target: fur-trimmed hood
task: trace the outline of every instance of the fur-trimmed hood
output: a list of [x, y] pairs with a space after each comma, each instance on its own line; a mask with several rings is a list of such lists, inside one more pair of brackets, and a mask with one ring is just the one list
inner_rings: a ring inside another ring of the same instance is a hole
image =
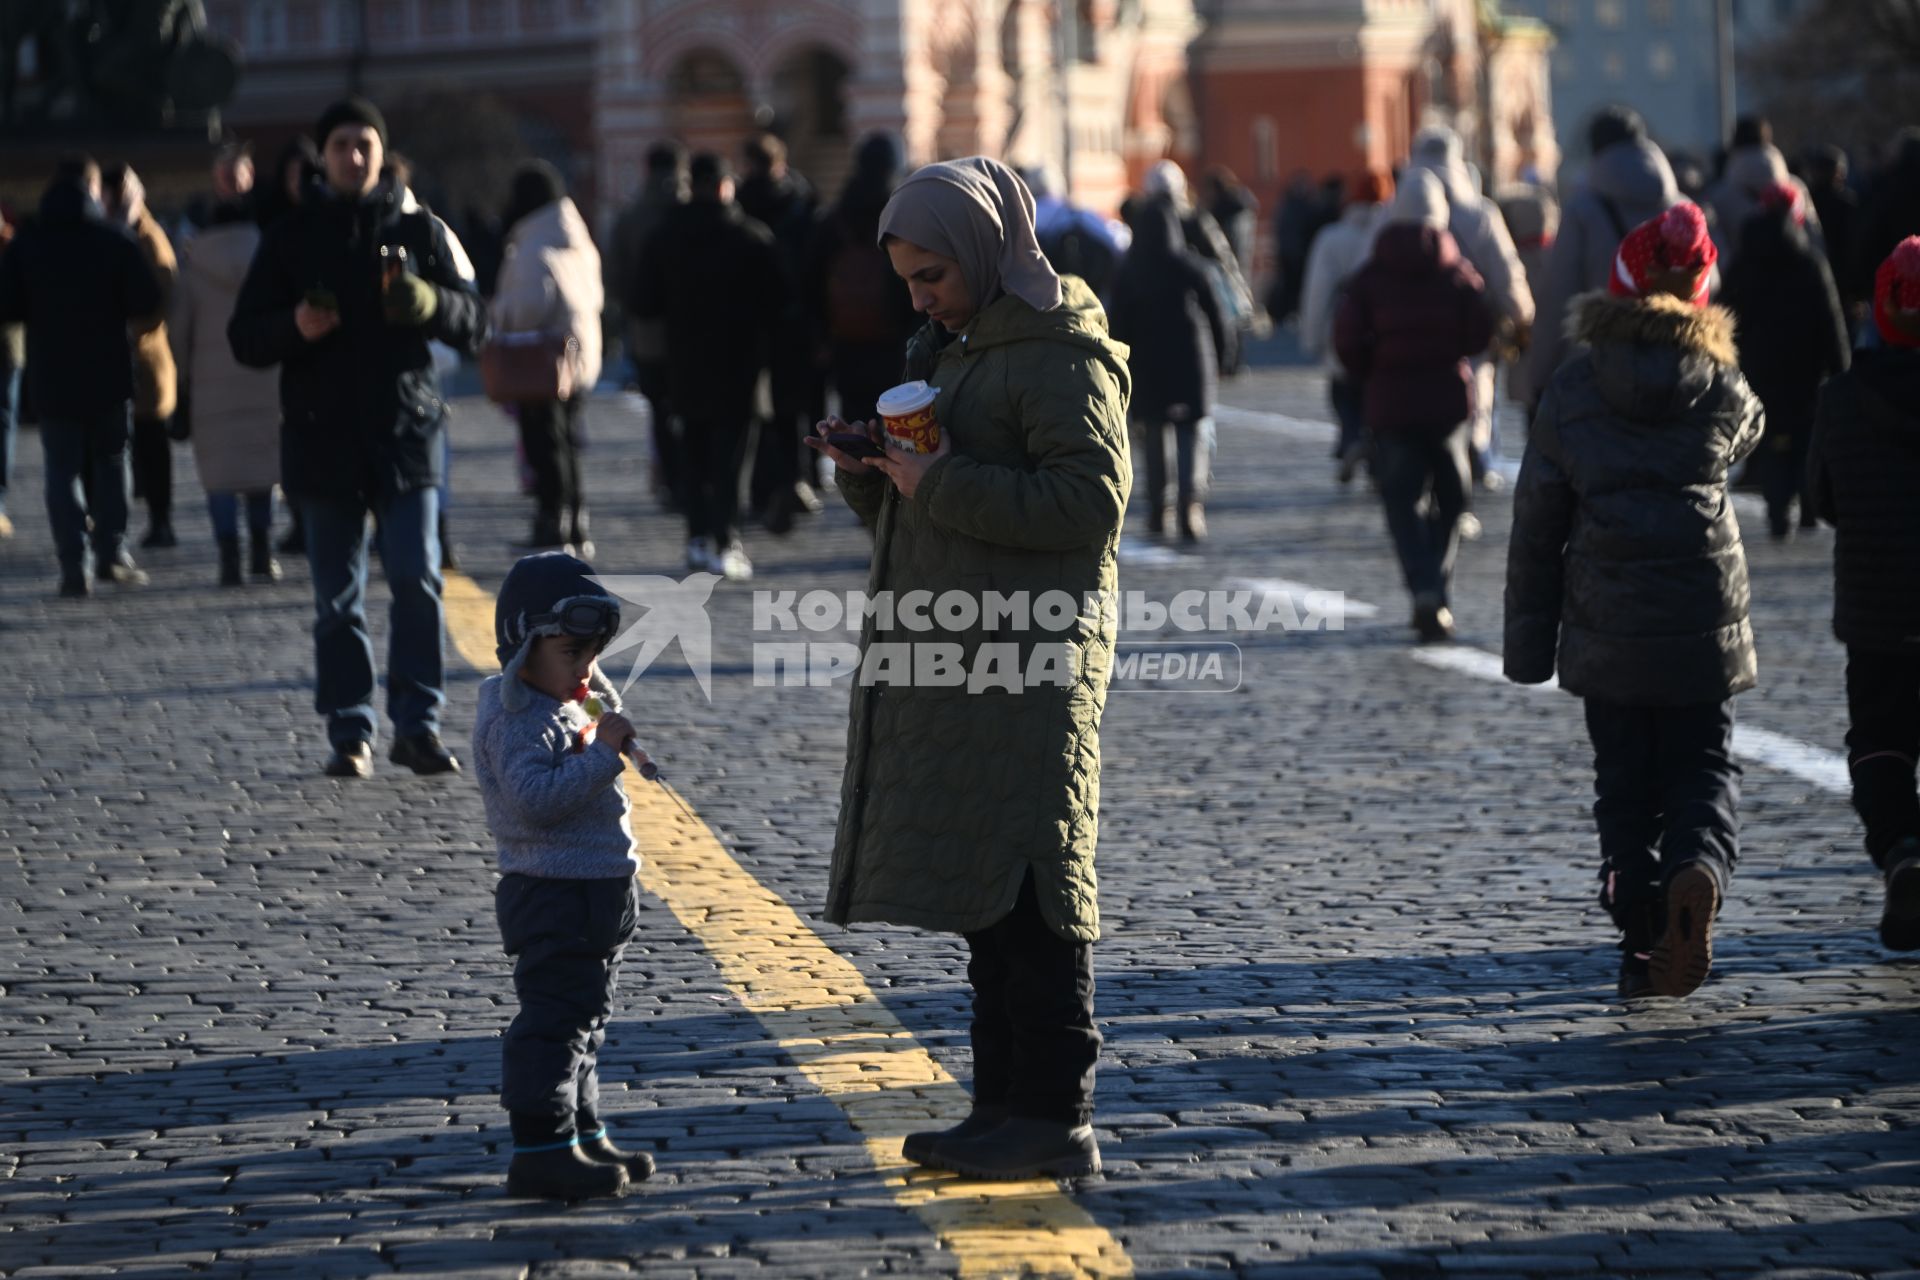
[[1697, 308], [1683, 300], [1660, 294], [1627, 299], [1596, 291], [1576, 297], [1569, 309], [1568, 337], [1588, 347], [1598, 391], [1615, 411], [1632, 419], [1649, 422], [1678, 419], [1700, 401], [1722, 377], [1739, 367], [1732, 314], [1719, 306]]
[[1633, 298], [1616, 297], [1602, 290], [1576, 296], [1569, 309], [1566, 329], [1569, 339], [1592, 346], [1604, 343], [1634, 343], [1670, 346], [1702, 355], [1726, 367], [1738, 367], [1734, 316], [1719, 305], [1698, 308], [1681, 299], [1662, 294]]

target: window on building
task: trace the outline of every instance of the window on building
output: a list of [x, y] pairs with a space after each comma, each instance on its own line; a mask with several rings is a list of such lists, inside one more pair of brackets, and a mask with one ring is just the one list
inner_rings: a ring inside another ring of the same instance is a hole
[[1663, 80], [1672, 78], [1676, 65], [1676, 59], [1673, 47], [1665, 41], [1656, 41], [1650, 47], [1648, 53], [1648, 70], [1654, 78]]
[[1624, 0], [1595, 0], [1595, 19], [1598, 25], [1604, 28], [1620, 28], [1624, 23]]
[[543, 29], [555, 25], [558, 19], [558, 6], [555, 0], [521, 0], [521, 20], [523, 27], [534, 29]]
[[1673, 0], [1647, 0], [1648, 16], [1651, 24], [1661, 27], [1668, 27], [1672, 25], [1674, 14]]
[[1613, 81], [1619, 81], [1625, 78], [1625, 65], [1623, 55], [1617, 51], [1611, 51], [1604, 55], [1601, 64], [1602, 72], [1606, 79]]
[[255, 2], [249, 12], [247, 44], [251, 47], [261, 49], [271, 49], [279, 47], [281, 40], [281, 8], [279, 3], [267, 2]]
[[470, 0], [470, 25], [473, 31], [484, 33], [499, 33], [505, 31], [507, 24], [507, 0]]
[[426, 31], [433, 34], [449, 34], [454, 31], [456, 24], [455, 5], [454, 0], [425, 0], [423, 26]]
[[1257, 180], [1263, 183], [1270, 183], [1277, 180], [1278, 172], [1277, 133], [1275, 120], [1268, 116], [1257, 116], [1252, 123], [1252, 142]]
[[318, 5], [311, 0], [304, 0], [289, 6], [287, 17], [287, 42], [296, 48], [310, 47], [319, 42], [320, 32], [320, 17]]

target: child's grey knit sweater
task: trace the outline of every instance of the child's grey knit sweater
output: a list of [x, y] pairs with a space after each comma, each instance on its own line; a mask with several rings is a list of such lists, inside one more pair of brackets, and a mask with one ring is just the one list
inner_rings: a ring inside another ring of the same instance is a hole
[[519, 713], [504, 709], [500, 697], [501, 675], [482, 682], [473, 737], [473, 758], [488, 821], [497, 846], [500, 873], [564, 879], [595, 879], [634, 875], [638, 868], [630, 822], [630, 802], [619, 780], [624, 766], [619, 752], [597, 735], [584, 751], [577, 749], [578, 734], [590, 721], [578, 704], [561, 702], [527, 685], [528, 705]]

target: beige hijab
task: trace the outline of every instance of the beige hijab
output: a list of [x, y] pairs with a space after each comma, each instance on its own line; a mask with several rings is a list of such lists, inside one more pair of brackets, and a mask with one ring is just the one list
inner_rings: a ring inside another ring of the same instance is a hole
[[924, 166], [912, 174], [894, 192], [878, 222], [880, 242], [890, 235], [957, 261], [978, 309], [983, 309], [1003, 292], [1013, 294], [1040, 311], [1051, 311], [1061, 303], [1061, 283], [1039, 248], [1034, 227], [1035, 203], [1026, 185], [1013, 171], [994, 159], [978, 156]]

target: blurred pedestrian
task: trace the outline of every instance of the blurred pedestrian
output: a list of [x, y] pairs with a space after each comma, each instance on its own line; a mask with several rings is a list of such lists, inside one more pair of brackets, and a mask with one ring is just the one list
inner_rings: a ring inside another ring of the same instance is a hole
[[196, 234], [182, 246], [167, 330], [181, 384], [174, 435], [191, 439], [199, 481], [205, 490], [218, 553], [220, 586], [244, 585], [240, 525], [244, 507], [251, 572], [256, 581], [273, 581], [281, 577], [270, 540], [274, 486], [280, 481], [279, 423], [281, 415], [277, 373], [248, 367], [237, 361], [225, 334], [262, 233], [248, 201], [235, 197], [210, 207]]
[[[1100, 1036], [1094, 1022], [1092, 948], [1100, 933], [1095, 865], [1099, 785], [1099, 727], [1116, 633], [1113, 611], [1088, 610], [1065, 646], [1032, 615], [990, 626], [947, 627], [938, 608], [932, 633], [869, 612], [860, 641], [864, 662], [898, 645], [932, 640], [976, 673], [998, 653], [1031, 678], [1011, 697], [1002, 688], [923, 687], [908, 681], [857, 681], [825, 914], [838, 925], [872, 920], [963, 934], [972, 991], [973, 1109], [957, 1126], [907, 1135], [906, 1160], [983, 1179], [1089, 1176], [1102, 1166], [1091, 1121]], [[1131, 476], [1126, 443], [1127, 363], [1089, 286], [1053, 271], [1037, 248], [1031, 195], [1011, 169], [982, 156], [922, 167], [896, 191], [879, 224], [886, 250], [930, 322], [912, 341], [905, 374], [939, 388], [937, 449], [862, 462], [828, 445], [843, 496], [876, 537], [870, 589], [897, 600], [975, 583], [1008, 600], [1115, 598], [1116, 554]], [[1078, 672], [1036, 673], [1046, 654], [1073, 649]]]
[[1203, 505], [1208, 489], [1211, 441], [1206, 438], [1217, 390], [1218, 362], [1228, 343], [1226, 323], [1204, 263], [1187, 248], [1171, 208], [1151, 201], [1137, 212], [1132, 245], [1114, 283], [1108, 322], [1113, 339], [1129, 347], [1128, 367], [1134, 379], [1128, 419], [1135, 448], [1143, 458], [1149, 532], [1157, 538], [1166, 532], [1168, 434], [1172, 435], [1176, 459], [1174, 509], [1181, 541], [1193, 544], [1207, 536]]
[[[25, 323], [29, 391], [39, 419], [45, 460], [47, 510], [60, 564], [60, 596], [72, 598], [90, 595], [95, 574], [121, 585], [145, 585], [148, 576], [136, 566], [125, 545], [131, 489], [129, 455], [134, 378], [134, 332], [141, 326], [158, 326], [164, 315], [162, 293], [144, 254], [120, 224], [108, 222], [101, 206], [102, 173], [91, 157], [75, 157], [62, 161], [39, 206], [39, 217], [17, 235], [0, 261], [0, 323]], [[91, 499], [82, 491], [82, 472], [91, 473]]]
[[194, 196], [172, 230], [172, 241], [177, 255], [187, 242], [211, 225], [217, 212], [251, 196], [256, 176], [251, 144], [245, 141], [228, 141], [215, 150], [210, 167], [211, 191]]
[[459, 276], [439, 224], [424, 212], [403, 212], [399, 196], [379, 183], [386, 142], [385, 120], [371, 102], [351, 97], [328, 106], [313, 130], [323, 157], [325, 187], [267, 230], [243, 284], [227, 334], [237, 359], [255, 369], [281, 365], [282, 478], [291, 500], [302, 503], [316, 607], [316, 711], [326, 718], [331, 752], [323, 770], [331, 777], [369, 777], [376, 729], [374, 656], [365, 614], [368, 514], [374, 515], [384, 571], [392, 593], [387, 678], [388, 710], [397, 734], [389, 759], [424, 775], [459, 768], [438, 734], [444, 699], [444, 622], [437, 493], [447, 412], [428, 344], [435, 337], [467, 355], [476, 352], [487, 331], [484, 309], [472, 285]]
[[[1879, 268], [1905, 238], [1920, 233], [1920, 125], [1903, 128], [1891, 142], [1884, 167], [1876, 174], [1863, 202], [1852, 252], [1853, 297], [1874, 298]], [[1862, 337], [1878, 338], [1878, 326], [1869, 326]]]
[[1807, 237], [1801, 192], [1785, 183], [1763, 192], [1757, 210], [1740, 233], [1741, 256], [1726, 273], [1720, 300], [1738, 322], [1741, 371], [1766, 411], [1766, 435], [1754, 462], [1760, 469], [1770, 535], [1777, 540], [1788, 537], [1797, 500], [1800, 528], [1809, 530], [1817, 524], [1806, 484], [1808, 447], [1821, 383], [1849, 366], [1849, 345], [1844, 317], [1825, 256]]
[[1337, 221], [1320, 230], [1308, 255], [1300, 304], [1300, 341], [1305, 353], [1321, 358], [1328, 377], [1328, 393], [1338, 426], [1335, 453], [1339, 483], [1349, 484], [1367, 455], [1360, 386], [1341, 364], [1333, 342], [1334, 319], [1349, 282], [1368, 260], [1394, 190], [1392, 175], [1383, 170], [1368, 170], [1354, 189], [1354, 197]]
[[1631, 230], [1682, 199], [1665, 156], [1647, 136], [1644, 121], [1629, 108], [1611, 105], [1595, 115], [1587, 134], [1592, 158], [1583, 181], [1565, 199], [1558, 233], [1548, 254], [1545, 277], [1532, 283], [1537, 316], [1523, 365], [1516, 372], [1514, 398], [1526, 406], [1529, 417], [1556, 369], [1570, 352], [1565, 332], [1572, 300], [1581, 293], [1608, 287], [1618, 246]]
[[1103, 216], [1071, 202], [1058, 188], [1054, 174], [1044, 166], [1036, 166], [1021, 175], [1036, 199], [1035, 228], [1041, 250], [1057, 273], [1081, 277], [1099, 298], [1107, 298], [1126, 247], [1124, 226], [1117, 232]]
[[1173, 211], [1188, 248], [1203, 261], [1212, 279], [1222, 314], [1228, 318], [1229, 346], [1219, 363], [1222, 377], [1235, 375], [1241, 370], [1245, 343], [1255, 327], [1255, 315], [1251, 292], [1226, 235], [1208, 211], [1192, 206], [1184, 172], [1174, 161], [1162, 160], [1149, 168], [1143, 184], [1146, 201], [1163, 203]]
[[787, 276], [786, 302], [771, 355], [770, 386], [772, 416], [762, 424], [749, 481], [749, 505], [771, 534], [782, 535], [791, 530], [796, 514], [818, 514], [823, 504], [802, 476], [802, 455], [815, 456], [800, 443], [825, 412], [825, 381], [815, 357], [816, 339], [798, 282], [805, 270], [818, 202], [810, 183], [790, 167], [784, 142], [768, 132], [750, 137], [742, 148], [745, 172], [736, 197], [744, 214], [770, 230]]
[[1231, 247], [1243, 280], [1252, 280], [1254, 268], [1253, 254], [1259, 210], [1259, 200], [1237, 177], [1231, 169], [1223, 165], [1213, 165], [1202, 178], [1199, 205], [1207, 210], [1221, 229]]
[[1721, 176], [1708, 193], [1714, 216], [1714, 232], [1721, 251], [1723, 275], [1738, 263], [1744, 229], [1769, 191], [1783, 185], [1793, 189], [1800, 204], [1802, 225], [1809, 239], [1824, 252], [1824, 238], [1818, 213], [1802, 180], [1793, 175], [1782, 152], [1773, 144], [1771, 122], [1760, 116], [1745, 116], [1736, 121]]
[[635, 315], [664, 322], [668, 371], [667, 394], [684, 446], [681, 500], [687, 524], [686, 566], [736, 580], [750, 579], [753, 567], [739, 536], [740, 473], [753, 421], [769, 412], [764, 384], [787, 304], [788, 277], [771, 232], [739, 210], [731, 171], [721, 157], [703, 152], [690, 165], [691, 201], [670, 211], [643, 251]]
[[508, 228], [507, 247], [490, 309], [495, 341], [538, 336], [562, 349], [571, 366], [571, 390], [567, 397], [526, 401], [514, 405], [524, 455], [534, 474], [536, 507], [531, 536], [520, 546], [534, 550], [564, 550], [584, 556], [592, 554], [578, 449], [587, 403], [601, 370], [604, 291], [601, 259], [582, 216], [567, 194], [562, 177], [550, 163], [535, 160], [517, 170], [502, 221]]
[[1848, 184], [1848, 160], [1845, 151], [1834, 145], [1813, 148], [1807, 163], [1807, 186], [1814, 210], [1825, 232], [1825, 253], [1844, 307], [1849, 307], [1860, 298], [1851, 293], [1849, 275], [1859, 209], [1858, 198]]
[[140, 544], [147, 548], [168, 548], [178, 545], [171, 521], [173, 488], [171, 440], [167, 430], [177, 399], [176, 372], [163, 321], [177, 275], [177, 260], [167, 235], [146, 205], [143, 183], [130, 166], [115, 163], [103, 172], [104, 205], [109, 218], [129, 228], [161, 289], [161, 322], [153, 325], [145, 317], [136, 323], [134, 412], [131, 451], [134, 496], [145, 500], [150, 524]]
[[845, 420], [856, 423], [875, 420], [878, 396], [901, 381], [907, 341], [921, 324], [907, 288], [878, 244], [880, 215], [899, 180], [901, 159], [897, 141], [882, 132], [864, 138], [855, 151], [854, 168], [833, 207], [819, 218], [802, 285], [824, 343], [824, 359]]
[[[456, 274], [470, 287], [478, 288], [479, 277], [476, 266], [459, 237], [447, 221], [418, 198], [413, 188], [413, 168], [410, 160], [398, 151], [389, 151], [383, 162], [380, 182], [398, 198], [400, 213], [424, 213], [434, 221], [445, 244], [449, 262]], [[436, 533], [439, 544], [442, 570], [458, 569], [458, 560], [448, 525], [451, 502], [451, 433], [442, 433]], [[461, 363], [459, 353], [446, 343], [431, 339], [429, 346], [437, 376], [444, 378], [457, 371]]]
[[1365, 425], [1371, 438], [1373, 468], [1394, 546], [1414, 605], [1412, 625], [1423, 643], [1449, 639], [1454, 631], [1450, 589], [1462, 518], [1470, 509], [1472, 484], [1467, 444], [1475, 392], [1470, 363], [1487, 349], [1494, 333], [1494, 316], [1483, 284], [1448, 231], [1449, 209], [1441, 179], [1425, 169], [1405, 171], [1368, 261], [1351, 280], [1335, 319], [1334, 341], [1341, 363], [1361, 385]]
[[[1469, 172], [1460, 136], [1447, 126], [1431, 126], [1415, 137], [1409, 167], [1433, 172], [1445, 189], [1449, 212], [1449, 229], [1463, 256], [1481, 278], [1496, 319], [1497, 333], [1503, 349], [1526, 346], [1535, 316], [1535, 305], [1526, 274], [1499, 206], [1480, 191], [1477, 179]], [[1499, 444], [1495, 423], [1497, 361], [1491, 349], [1473, 360], [1474, 394], [1469, 436], [1470, 460], [1475, 482], [1497, 488], [1502, 479], [1494, 464]]]
[[[22, 324], [0, 322], [0, 540], [12, 538], [14, 530], [7, 508], [17, 436], [22, 376], [25, 365], [25, 333]], [[0, 264], [4, 260], [18, 232], [6, 209], [0, 206]]]
[[1810, 462], [1811, 483], [1818, 514], [1835, 528], [1834, 633], [1847, 648], [1848, 754], [1853, 803], [1864, 825], [1867, 851], [1884, 878], [1885, 896], [1880, 932], [1883, 945], [1894, 951], [1920, 950], [1920, 796], [1916, 790], [1916, 762], [1920, 760], [1920, 500], [1920, 271], [1920, 235], [1905, 239], [1877, 271], [1872, 316], [1883, 346], [1857, 351], [1850, 371], [1833, 377], [1820, 396]]
[[[317, 185], [322, 185], [318, 153], [312, 139], [299, 134], [280, 149], [264, 181], [257, 183], [251, 194], [256, 219], [264, 232], [292, 212]], [[300, 503], [288, 500], [288, 530], [276, 547], [283, 554], [304, 556], [307, 551]]]
[[645, 176], [641, 192], [620, 215], [611, 238], [612, 248], [605, 261], [607, 297], [618, 306], [634, 380], [649, 406], [651, 454], [649, 483], [657, 502], [676, 511], [684, 478], [682, 462], [684, 445], [678, 434], [679, 424], [668, 398], [670, 379], [664, 322], [641, 314], [641, 267], [646, 246], [670, 211], [688, 202], [688, 154], [684, 146], [670, 141], [655, 144], [647, 151]]
[[1765, 412], [1739, 373], [1732, 314], [1707, 302], [1715, 249], [1700, 208], [1684, 202], [1633, 229], [1619, 247], [1609, 289], [1576, 300], [1573, 329], [1585, 348], [1560, 368], [1542, 394], [1516, 488], [1506, 587], [1505, 673], [1514, 682], [1537, 685], [1558, 675], [1560, 688], [1584, 699], [1595, 764], [1602, 905], [1621, 934], [1620, 998], [1688, 995], [1711, 968], [1712, 925], [1738, 858], [1737, 815], [1740, 768], [1732, 757], [1733, 697], [1757, 683], [1746, 561], [1728, 489], [1729, 473], [1762, 439]]
[[1276, 272], [1268, 303], [1269, 314], [1275, 324], [1283, 324], [1297, 315], [1303, 289], [1306, 262], [1318, 230], [1325, 224], [1322, 200], [1306, 170], [1297, 170], [1289, 179], [1276, 216], [1275, 232]]

